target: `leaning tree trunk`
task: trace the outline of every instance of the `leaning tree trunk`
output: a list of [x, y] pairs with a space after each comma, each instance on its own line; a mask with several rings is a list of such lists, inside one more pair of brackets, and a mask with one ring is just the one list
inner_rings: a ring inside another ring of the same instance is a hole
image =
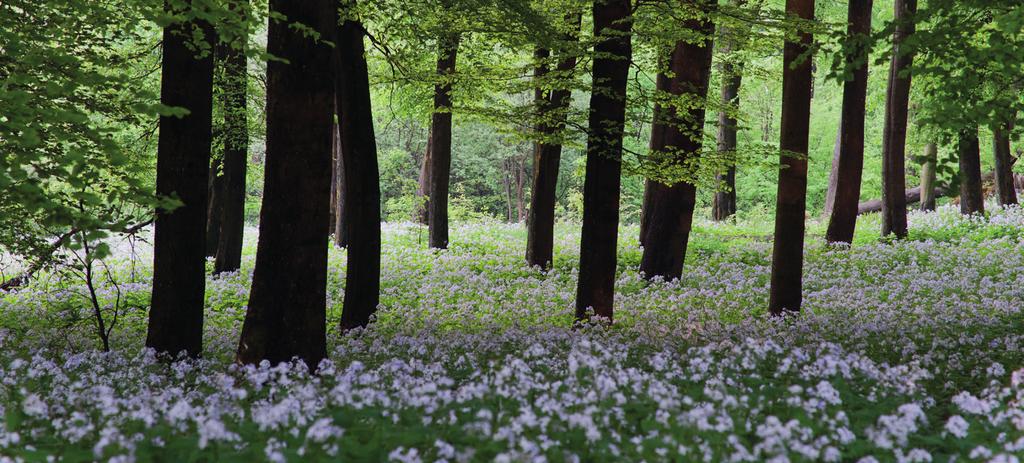
[[434, 90], [434, 111], [432, 116], [430, 158], [428, 173], [429, 185], [427, 205], [429, 224], [429, 247], [439, 249], [446, 249], [448, 244], [448, 201], [450, 178], [452, 138], [452, 75], [455, 69], [459, 40], [458, 35], [446, 35], [440, 39], [437, 66], [437, 74], [440, 80]]
[[[660, 277], [666, 280], [680, 279], [684, 262], [696, 199], [696, 186], [685, 180], [668, 185], [658, 182], [648, 183], [652, 200], [648, 208], [647, 233], [639, 271], [648, 279]], [[714, 34], [714, 23], [709, 20], [694, 19], [686, 21], [684, 27], [708, 39], [691, 43], [683, 41], [677, 42], [670, 61], [672, 76], [668, 92], [674, 97], [687, 95], [686, 101], [703, 101], [707, 96], [712, 58], [711, 38]], [[685, 168], [699, 153], [703, 139], [703, 126], [706, 106], [697, 104], [690, 107], [685, 114], [680, 114], [679, 109], [671, 105], [667, 108], [664, 132], [664, 148], [658, 151], [669, 154], [668, 165]], [[702, 10], [707, 11], [714, 7], [718, 0], [705, 0], [700, 3]]]
[[1016, 205], [1018, 201], [1014, 185], [1014, 181], [1012, 169], [1014, 160], [1011, 154], [1009, 128], [1002, 126], [993, 130], [993, 147], [995, 179], [995, 188], [999, 204], [1003, 206], [1010, 205]]
[[[805, 226], [808, 138], [812, 80], [812, 59], [809, 52], [813, 36], [807, 32], [800, 32], [800, 42], [786, 42], [784, 49], [784, 63], [780, 147], [781, 151], [770, 290], [769, 312], [777, 316], [786, 311], [799, 311], [801, 305], [803, 250]], [[786, 0], [786, 13], [802, 19], [814, 20], [814, 0]]]
[[[651, 131], [649, 145], [649, 151], [652, 156], [657, 152], [663, 150], [665, 146], [666, 110], [659, 99], [655, 99], [652, 114]], [[654, 207], [653, 202], [657, 199], [654, 194], [656, 181], [648, 179], [645, 182], [644, 194], [641, 211], [639, 231], [639, 243], [642, 247], [646, 247], [649, 230], [650, 215]], [[660, 94], [667, 94], [670, 89], [670, 79], [666, 72], [659, 72], [656, 77], [656, 91]], [[668, 62], [659, 62], [659, 69], [668, 66]]]
[[[267, 52], [284, 60], [270, 60], [267, 65], [266, 151], [264, 192], [256, 260], [248, 308], [242, 329], [237, 357], [240, 363], [256, 363], [264, 359], [274, 363], [298, 357], [314, 370], [326, 354], [326, 285], [329, 193], [331, 170], [331, 141], [334, 89], [331, 62], [332, 47], [328, 43], [309, 38], [304, 29], [309, 28], [325, 37], [333, 37], [336, 24], [335, 3], [329, 0], [270, 0], [271, 21], [268, 30]], [[296, 22], [305, 28], [293, 27]]]
[[[527, 222], [528, 229], [526, 258], [528, 265], [549, 268], [553, 258], [554, 213], [556, 201], [556, 192], [562, 146], [561, 142], [547, 139], [564, 131], [567, 121], [567, 114], [571, 101], [571, 87], [566, 85], [551, 91], [549, 95], [536, 94], [540, 103], [539, 107], [544, 113], [538, 128], [546, 139], [535, 145], [532, 176], [532, 187]], [[561, 57], [556, 68], [560, 78], [567, 78], [575, 67], [577, 59], [576, 54], [569, 52], [562, 52], [566, 55]], [[581, 14], [572, 14], [574, 28], [565, 38], [566, 42], [578, 40], [581, 18]]]
[[962, 215], [984, 214], [984, 208], [980, 159], [980, 152], [977, 128], [963, 130], [959, 133], [958, 142], [958, 148], [961, 188], [960, 207]]
[[[349, 236], [348, 256], [344, 302], [340, 325], [343, 330], [366, 326], [376, 310], [379, 299], [380, 277], [381, 224], [379, 177], [367, 65], [364, 50], [364, 28], [358, 21], [347, 19], [339, 26], [336, 47], [336, 90], [337, 105], [342, 115], [340, 121], [341, 147], [344, 169], [341, 176], [346, 206], [345, 218]], [[347, 0], [343, 8], [353, 8], [356, 0]]]
[[830, 217], [834, 208], [836, 192], [838, 187], [839, 167], [839, 162], [842, 144], [842, 121], [841, 119], [837, 130], [833, 148], [832, 158], [830, 166], [831, 166], [829, 174], [825, 200], [823, 207], [823, 216]]
[[333, 219], [329, 224], [333, 232], [335, 245], [341, 248], [349, 247], [351, 232], [347, 225], [349, 218], [350, 209], [345, 192], [348, 179], [345, 174], [345, 159], [342, 140], [341, 127], [343, 116], [339, 113], [338, 118], [339, 123], [333, 127], [332, 143], [333, 155], [333, 169], [335, 173], [336, 186], [333, 199], [335, 205]]
[[577, 321], [589, 318], [588, 308], [611, 323], [613, 317], [614, 283], [617, 264], [617, 245], [622, 145], [624, 132], [628, 74], [632, 53], [631, 41], [632, 7], [630, 0], [596, 0], [593, 6], [594, 35], [597, 39], [592, 67], [593, 78], [590, 106], [586, 166], [583, 197], [583, 220], [581, 238], [579, 272], [575, 305]]
[[917, 8], [917, 0], [895, 0], [895, 17], [896, 25], [886, 101], [886, 111], [883, 132], [882, 195], [883, 202], [881, 236], [895, 234], [898, 239], [907, 235], [907, 209], [905, 199], [905, 149], [911, 79], [910, 70], [913, 60], [913, 53], [907, 50], [904, 44], [909, 36], [913, 35], [915, 28], [913, 17]]
[[[858, 45], [853, 51], [854, 55], [848, 58], [847, 64], [860, 63], [853, 71], [852, 79], [845, 82], [838, 143], [838, 159], [834, 159], [835, 167], [835, 188], [826, 237], [827, 242], [851, 243], [855, 231], [863, 168], [865, 117], [865, 110], [868, 82], [868, 63], [870, 50]], [[855, 40], [857, 44], [864, 44], [871, 32], [871, 0], [854, 0], [849, 3], [848, 14], [848, 38]]]
[[[213, 55], [209, 52], [214, 30], [206, 21], [193, 19], [169, 25], [164, 29], [161, 95], [161, 104], [188, 109], [189, 114], [183, 117], [161, 116], [157, 153], [156, 191], [159, 196], [177, 198], [181, 204], [175, 209], [158, 211], [155, 225], [152, 294], [146, 346], [171, 356], [183, 351], [192, 356], [200, 356], [202, 349], [203, 314], [205, 298], [205, 231], [211, 142], [213, 66]], [[205, 54], [196, 57], [196, 45], [189, 40], [206, 41]], [[190, 16], [189, 11], [174, 11]]]
[[[225, 113], [224, 126], [224, 146], [222, 204], [220, 230], [214, 266], [215, 273], [239, 270], [243, 246], [247, 164], [249, 139], [247, 112], [247, 79], [246, 36], [237, 39], [233, 44], [225, 49], [226, 54], [222, 62], [224, 67], [224, 89], [222, 99]], [[244, 19], [248, 14], [249, 2], [240, 1], [234, 4]]]
[[431, 158], [432, 134], [428, 132], [428, 137], [420, 169], [418, 180], [418, 186], [416, 194], [417, 203], [414, 212], [414, 220], [423, 225], [429, 225], [429, 213], [427, 205], [427, 195], [429, 191], [429, 185]]
[[220, 231], [223, 212], [223, 192], [224, 186], [222, 158], [214, 156], [210, 164], [208, 178], [207, 209], [205, 229], [205, 253], [207, 257], [214, 257], [216, 254]]
[[920, 211], [934, 211], [936, 207], [936, 196], [935, 191], [937, 155], [937, 145], [933, 142], [925, 144], [924, 153], [924, 161], [921, 166], [920, 191]]

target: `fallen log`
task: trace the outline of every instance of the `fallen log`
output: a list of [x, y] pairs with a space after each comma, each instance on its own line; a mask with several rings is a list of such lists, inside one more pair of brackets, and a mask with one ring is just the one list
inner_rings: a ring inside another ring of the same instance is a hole
[[[858, 215], [875, 212], [880, 212], [882, 208], [882, 199], [876, 199], [859, 203], [858, 208]], [[915, 187], [906, 190], [905, 196], [907, 205], [918, 203], [921, 198], [921, 187]], [[937, 198], [946, 194], [946, 189], [941, 187], [936, 187], [934, 191]]]

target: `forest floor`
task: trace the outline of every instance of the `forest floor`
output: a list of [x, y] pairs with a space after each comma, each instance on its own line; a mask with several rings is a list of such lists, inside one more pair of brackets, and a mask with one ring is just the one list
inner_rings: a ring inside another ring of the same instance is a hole
[[478, 223], [455, 225], [449, 251], [427, 251], [425, 230], [413, 224], [385, 225], [381, 308], [377, 321], [360, 334], [341, 336], [334, 327], [339, 320], [345, 268], [344, 251], [331, 249], [328, 283], [329, 359], [311, 376], [301, 363], [242, 367], [231, 363], [247, 299], [255, 249], [255, 232], [248, 235], [242, 271], [208, 279], [205, 358], [164, 364], [143, 348], [150, 274], [147, 246], [117, 245], [98, 292], [109, 322], [118, 308], [110, 353], [99, 352], [93, 315], [81, 282], [66, 272], [37, 278], [30, 286], [0, 297], [0, 461], [90, 460], [145, 461], [610, 461], [1019, 461], [1024, 444], [1024, 210], [991, 208], [987, 218], [965, 219], [950, 207], [929, 214], [912, 213], [910, 239], [893, 243], [878, 241], [878, 216], [862, 217], [854, 247], [838, 249], [822, 244], [823, 224], [811, 221], [806, 254], [803, 313], [783, 319], [766, 317], [772, 224], [762, 219], [727, 225], [697, 222], [681, 281], [646, 283], [636, 272], [640, 256], [635, 227], [622, 227], [614, 327], [572, 330], [579, 229], [575, 224], [558, 225], [554, 269], [546, 273], [523, 265], [525, 231], [521, 225]]

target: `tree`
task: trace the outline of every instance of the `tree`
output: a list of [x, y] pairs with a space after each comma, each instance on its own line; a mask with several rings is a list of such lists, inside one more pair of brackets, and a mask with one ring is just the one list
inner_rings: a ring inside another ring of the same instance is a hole
[[936, 182], [937, 154], [937, 147], [934, 142], [930, 142], [925, 145], [923, 157], [924, 161], [921, 165], [920, 192], [920, 210], [925, 211], [934, 211], [936, 206], [935, 187]]
[[612, 321], [616, 264], [622, 144], [625, 117], [628, 70], [632, 54], [631, 42], [632, 8], [630, 0], [595, 0], [593, 7], [594, 35], [596, 39], [592, 69], [593, 88], [591, 94], [587, 141], [586, 165], [583, 198], [583, 217], [579, 271], [576, 300], [576, 318], [581, 321], [588, 318], [588, 307], [597, 315]]
[[1006, 125], [996, 127], [993, 131], [993, 145], [995, 184], [996, 194], [999, 204], [1004, 206], [1018, 203], [1017, 197], [1015, 189], [1012, 169], [1014, 161], [1011, 151], [1009, 133], [1011, 128]]
[[[669, 94], [674, 98], [684, 97], [682, 106], [678, 101], [669, 102], [663, 109], [665, 118], [654, 123], [665, 125], [661, 138], [662, 146], [653, 146], [652, 156], [665, 157], [663, 162], [669, 171], [689, 170], [689, 164], [699, 153], [703, 139], [703, 127], [708, 84], [711, 70], [712, 46], [710, 39], [714, 34], [714, 23], [705, 16], [718, 2], [714, 0], [693, 3], [695, 18], [685, 21], [685, 29], [693, 31], [698, 38], [692, 42], [682, 40], [676, 43], [670, 59], [671, 78], [669, 82]], [[696, 187], [691, 181], [677, 181], [667, 184], [660, 181], [648, 181], [650, 203], [644, 208], [646, 232], [640, 270], [647, 278], [662, 277], [667, 280], [677, 279], [681, 276], [696, 199]]]
[[966, 129], [960, 131], [957, 144], [960, 172], [960, 184], [961, 188], [960, 205], [961, 213], [965, 215], [984, 214], [984, 200], [982, 186], [979, 142], [976, 128]]
[[[741, 31], [736, 28], [722, 28], [720, 35], [722, 54], [726, 57], [721, 64], [722, 83], [720, 93], [722, 108], [718, 113], [717, 150], [723, 156], [736, 151], [737, 145], [738, 121], [733, 112], [739, 107], [739, 93], [742, 83], [743, 63], [735, 63], [727, 56], [736, 52], [740, 41], [739, 35]], [[714, 193], [712, 204], [712, 219], [716, 221], [724, 221], [735, 215], [737, 210], [736, 189], [736, 170], [735, 163], [731, 163], [724, 173], [716, 174], [716, 181], [725, 187]], [[733, 0], [733, 4], [738, 7], [743, 6], [747, 0]]]
[[[223, 192], [224, 185], [222, 156], [213, 154], [209, 169], [207, 193], [207, 206], [205, 228], [206, 257], [212, 257], [216, 255], [223, 211]], [[215, 55], [215, 66], [221, 52], [223, 45], [217, 44]], [[218, 81], [215, 73], [215, 85], [219, 87], [224, 85]]]
[[[769, 311], [774, 315], [779, 315], [786, 311], [799, 311], [802, 297], [802, 272], [806, 206], [808, 135], [812, 84], [812, 63], [809, 54], [812, 38], [810, 32], [802, 31], [798, 33], [798, 41], [787, 40], [784, 49], [784, 62], [780, 148], [781, 154], [777, 197], [770, 291]], [[786, 14], [810, 22], [814, 17], [814, 0], [786, 0]]]
[[882, 235], [895, 234], [897, 238], [904, 238], [907, 233], [907, 224], [905, 172], [905, 151], [909, 101], [911, 82], [911, 68], [914, 56], [913, 51], [904, 44], [915, 31], [914, 15], [917, 9], [917, 0], [895, 0], [895, 30], [886, 101], [886, 109], [883, 133], [882, 190]]
[[192, 4], [168, 2], [167, 7], [189, 19], [166, 26], [163, 33], [163, 49], [161, 103], [167, 106], [185, 108], [189, 113], [181, 117], [161, 116], [157, 151], [156, 190], [158, 195], [175, 198], [181, 203], [177, 208], [159, 210], [155, 223], [152, 295], [146, 344], [157, 351], [174, 355], [182, 351], [192, 356], [200, 356], [202, 349], [203, 314], [205, 300], [205, 232], [211, 141], [213, 71], [213, 28], [208, 22], [196, 18], [191, 12]]
[[[665, 145], [666, 124], [658, 122], [665, 119], [666, 109], [660, 99], [655, 99], [652, 114], [651, 130], [649, 144], [649, 152], [653, 153], [663, 149]], [[646, 248], [650, 225], [651, 214], [648, 209], [652, 207], [656, 198], [655, 193], [654, 180], [645, 179], [644, 196], [642, 201], [639, 234], [639, 244]], [[655, 87], [657, 94], [668, 94], [670, 90], [670, 79], [665, 72], [657, 72]], [[668, 66], [667, 62], [663, 63], [659, 62], [659, 70], [664, 66]]]
[[[241, 261], [245, 222], [244, 212], [245, 208], [247, 163], [249, 142], [247, 93], [248, 81], [246, 47], [248, 27], [245, 32], [224, 47], [221, 61], [223, 73], [221, 103], [224, 114], [223, 134], [224, 146], [222, 168], [221, 208], [220, 226], [213, 273], [234, 271], [239, 269]], [[244, 24], [249, 16], [249, 5], [247, 0], [238, 0], [231, 3], [231, 7]]]
[[[527, 222], [527, 245], [526, 258], [528, 265], [546, 268], [551, 264], [553, 258], [554, 218], [557, 185], [562, 146], [560, 141], [550, 139], [564, 130], [567, 122], [567, 114], [571, 101], [571, 87], [564, 86], [550, 91], [545, 90], [542, 83], [538, 82], [535, 92], [535, 98], [539, 119], [536, 130], [543, 138], [534, 145], [531, 198]], [[560, 55], [556, 71], [560, 78], [569, 78], [576, 65], [577, 55], [569, 50], [563, 49]], [[577, 41], [583, 15], [577, 13], [568, 15], [571, 29], [563, 39], [568, 43]], [[549, 75], [544, 60], [550, 55], [550, 51], [544, 48], [538, 48], [535, 55], [540, 62], [535, 70], [535, 76], [541, 80]]]
[[350, 232], [347, 225], [349, 208], [345, 192], [346, 178], [344, 173], [345, 167], [340, 128], [341, 114], [336, 114], [340, 124], [333, 125], [332, 150], [334, 191], [332, 197], [333, 208], [330, 221], [334, 236], [335, 245], [341, 248], [346, 248], [350, 241]]
[[867, 44], [871, 31], [871, 0], [854, 0], [849, 3], [848, 13], [847, 50], [847, 67], [852, 69], [852, 75], [844, 81], [842, 112], [838, 137], [838, 159], [833, 161], [836, 165], [834, 201], [826, 234], [826, 242], [852, 243], [856, 223], [863, 167], [865, 112], [868, 81], [868, 55], [870, 51]]
[[355, 4], [355, 0], [345, 0], [343, 10], [346, 14], [338, 28], [335, 52], [335, 80], [336, 104], [339, 111], [340, 143], [343, 169], [339, 172], [345, 207], [344, 224], [348, 237], [345, 295], [341, 321], [342, 330], [366, 326], [377, 307], [379, 299], [380, 275], [381, 225], [379, 178], [368, 74], [363, 42], [365, 30], [357, 18], [348, 16]]
[[[271, 19], [268, 31], [268, 52], [278, 58], [267, 63], [267, 131], [264, 192], [256, 260], [248, 308], [242, 329], [237, 357], [240, 363], [255, 363], [265, 359], [277, 363], [299, 357], [313, 370], [326, 354], [326, 285], [329, 197], [331, 166], [331, 140], [334, 88], [330, 44], [324, 40], [333, 36], [337, 18], [335, 2], [328, 0], [310, 0], [306, 1], [270, 0]], [[310, 37], [305, 31], [314, 31], [318, 37]]]
[[429, 244], [431, 248], [446, 249], [448, 244], [448, 199], [451, 170], [452, 118], [452, 85], [450, 75], [454, 74], [460, 37], [456, 34], [446, 34], [438, 39], [439, 51], [436, 71], [441, 80], [435, 85], [434, 96], [434, 110], [431, 121], [430, 137], [430, 159], [426, 167], [429, 188], [427, 204], [429, 227]]

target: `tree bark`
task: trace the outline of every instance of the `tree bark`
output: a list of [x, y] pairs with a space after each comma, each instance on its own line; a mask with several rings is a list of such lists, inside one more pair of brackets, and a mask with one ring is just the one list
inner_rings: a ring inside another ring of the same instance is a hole
[[897, 24], [894, 35], [893, 55], [891, 61], [887, 93], [885, 121], [883, 131], [882, 195], [883, 203], [881, 236], [893, 234], [898, 238], [904, 238], [907, 233], [907, 209], [905, 201], [905, 149], [911, 79], [910, 71], [913, 61], [913, 53], [905, 49], [904, 43], [914, 32], [915, 28], [913, 16], [917, 9], [917, 0], [895, 0], [895, 20]]
[[833, 149], [831, 164], [825, 200], [823, 207], [823, 215], [827, 217], [831, 217], [835, 202], [836, 191], [838, 187], [839, 165], [842, 141], [842, 119], [836, 133]]
[[925, 211], [934, 211], [936, 207], [936, 196], [935, 192], [937, 153], [937, 145], [933, 142], [925, 144], [924, 153], [925, 160], [921, 167], [920, 192], [920, 210]]
[[[171, 356], [183, 351], [192, 356], [201, 356], [205, 281], [205, 231], [211, 144], [213, 65], [211, 49], [214, 31], [210, 24], [203, 20], [190, 19], [183, 22], [171, 24], [164, 29], [161, 98], [161, 104], [188, 109], [190, 114], [182, 117], [161, 116], [157, 156], [156, 191], [161, 197], [176, 197], [182, 204], [174, 210], [158, 210], [155, 228], [152, 291], [146, 346]], [[202, 40], [208, 45], [204, 55], [198, 57], [188, 40], [196, 40], [195, 30], [202, 31]], [[192, 17], [192, 11], [173, 11]], [[167, 9], [172, 10], [171, 3], [166, 3]]]
[[583, 201], [583, 217], [579, 271], [575, 305], [577, 321], [589, 319], [588, 309], [593, 309], [595, 314], [611, 322], [613, 318], [614, 284], [617, 261], [617, 244], [622, 146], [625, 118], [628, 71], [632, 55], [631, 39], [632, 19], [632, 6], [630, 0], [596, 0], [593, 6], [594, 36], [598, 39], [594, 46], [593, 73], [593, 86], [591, 94]]
[[[345, 208], [344, 213], [349, 240], [344, 303], [340, 327], [344, 330], [367, 326], [379, 303], [381, 235], [381, 220], [379, 178], [368, 73], [364, 47], [364, 29], [360, 22], [347, 18], [338, 28], [336, 46], [335, 91], [340, 115], [340, 142], [344, 169], [341, 173]], [[343, 2], [343, 8], [354, 8], [355, 0]]]
[[428, 138], [418, 178], [417, 201], [414, 220], [423, 225], [429, 225], [429, 211], [427, 205], [428, 200], [427, 195], [429, 191], [430, 167], [431, 163], [432, 129], [428, 130]]
[[[562, 146], [560, 142], [543, 141], [535, 145], [532, 176], [532, 188], [527, 220], [527, 247], [526, 258], [528, 265], [550, 268], [553, 257], [554, 212], [556, 201], [556, 192]], [[547, 92], [549, 95], [535, 94], [543, 104], [541, 107], [544, 111], [538, 129], [547, 137], [564, 131], [567, 120], [567, 114], [571, 101], [571, 89], [567, 86]], [[572, 53], [566, 53], [560, 59], [556, 68], [566, 79], [576, 66], [577, 56]], [[575, 28], [565, 37], [566, 41], [577, 41], [582, 15], [574, 13], [573, 17]]]
[[[799, 311], [801, 305], [803, 250], [805, 226], [808, 136], [812, 80], [812, 57], [806, 56], [812, 41], [811, 33], [801, 32], [799, 42], [786, 41], [784, 49], [784, 63], [780, 147], [781, 153], [773, 250], [769, 310], [774, 315], [779, 315], [786, 311]], [[786, 13], [807, 20], [814, 20], [814, 0], [786, 0]]]
[[[244, 37], [225, 49], [226, 54], [223, 60], [225, 81], [222, 99], [225, 110], [225, 138], [223, 168], [223, 177], [221, 221], [214, 267], [214, 273], [234, 271], [239, 269], [241, 260], [244, 234], [247, 162], [249, 141], [247, 110], [247, 71], [246, 42], [249, 37]], [[248, 15], [248, 2], [240, 1], [234, 4], [243, 17]]]
[[[735, 153], [737, 145], [738, 120], [731, 115], [730, 111], [738, 110], [739, 104], [739, 93], [742, 83], [743, 65], [734, 65], [728, 59], [721, 64], [722, 84], [720, 94], [723, 109], [718, 112], [717, 151], [724, 157], [729, 153]], [[735, 161], [729, 165], [725, 172], [716, 175], [716, 181], [726, 188], [715, 192], [712, 203], [712, 220], [717, 221], [724, 221], [736, 214], [737, 207], [735, 175], [736, 175]], [[723, 52], [727, 54], [736, 51], [737, 45], [736, 34], [743, 32], [730, 29], [723, 29], [720, 34], [723, 45]], [[737, 6], [742, 5], [746, 1], [734, 1]]]
[[[859, 203], [857, 212], [859, 215], [881, 211], [882, 203], [882, 199], [875, 199]], [[906, 190], [905, 199], [907, 204], [911, 204], [916, 203], [922, 199], [922, 193], [923, 189], [919, 186]], [[938, 196], [946, 194], [947, 190], [940, 186], [933, 186], [929, 193], [933, 199]]]
[[350, 209], [346, 194], [347, 177], [345, 173], [345, 167], [344, 144], [342, 140], [341, 127], [342, 115], [338, 114], [339, 123], [333, 127], [333, 147], [334, 169], [337, 182], [334, 199], [335, 205], [333, 220], [329, 225], [333, 231], [335, 245], [341, 248], [349, 247], [351, 233], [347, 224], [350, 219]]
[[205, 253], [207, 257], [212, 257], [216, 255], [220, 231], [223, 212], [223, 191], [224, 187], [223, 174], [223, 163], [221, 157], [213, 156], [210, 165], [208, 178], [207, 211], [205, 228], [206, 238], [205, 237], [206, 249]]
[[[334, 89], [331, 65], [332, 47], [324, 41], [315, 41], [292, 24], [298, 22], [327, 38], [333, 37], [337, 16], [334, 2], [327, 0], [270, 0], [271, 21], [268, 30], [268, 53], [288, 61], [274, 60], [267, 63], [266, 154], [264, 196], [261, 214], [258, 248], [248, 308], [242, 329], [237, 357], [240, 363], [256, 363], [264, 359], [274, 363], [300, 357], [312, 371], [326, 355], [326, 283], [329, 197], [331, 168], [331, 139]], [[276, 19], [280, 14], [288, 20]]]
[[434, 112], [432, 116], [429, 174], [429, 189], [427, 205], [429, 222], [429, 247], [439, 249], [446, 249], [448, 244], [448, 200], [450, 180], [452, 133], [452, 84], [451, 77], [455, 70], [459, 39], [458, 35], [444, 35], [439, 41], [439, 57], [437, 63], [437, 74], [441, 80], [434, 88]]
[[[667, 126], [664, 122], [667, 118], [666, 111], [660, 101], [656, 99], [652, 111], [651, 133], [649, 144], [649, 153], [653, 156], [656, 152], [664, 149], [665, 143], [665, 130]], [[639, 236], [639, 244], [643, 247], [647, 247], [651, 212], [654, 208], [653, 204], [656, 199], [654, 181], [646, 178], [640, 219]], [[670, 90], [670, 79], [667, 73], [659, 72], [656, 77], [656, 91], [667, 94]], [[659, 63], [659, 70], [663, 66], [668, 67], [668, 62]]]
[[[852, 59], [848, 58], [848, 64], [860, 63], [853, 71], [852, 78], [844, 83], [844, 90], [837, 150], [838, 159], [834, 159], [834, 201], [831, 208], [829, 224], [826, 233], [826, 242], [851, 243], [855, 231], [863, 168], [865, 119], [865, 110], [868, 82], [868, 64], [870, 51], [862, 45], [856, 47]], [[848, 9], [848, 37], [861, 44], [868, 40], [871, 32], [871, 20], [872, 0], [851, 0]], [[833, 188], [830, 180], [830, 191]]]
[[[680, 181], [669, 185], [658, 182], [649, 183], [652, 199], [648, 209], [647, 234], [639, 271], [648, 279], [659, 277], [669, 280], [681, 278], [696, 199], [696, 187], [692, 182]], [[681, 41], [676, 44], [670, 62], [672, 76], [668, 92], [673, 96], [689, 94], [689, 101], [706, 100], [711, 70], [712, 54], [711, 38], [714, 34], [714, 23], [705, 18], [687, 20], [683, 27], [707, 38], [696, 43]], [[659, 151], [667, 154], [670, 158], [669, 163], [674, 166], [686, 166], [700, 151], [703, 139], [703, 127], [705, 115], [705, 106], [697, 103], [681, 115], [678, 108], [671, 106], [667, 108], [664, 132], [664, 146]], [[707, 12], [717, 4], [717, 0], [704, 0], [698, 3], [703, 11]]]
[[963, 130], [959, 133], [958, 142], [958, 147], [961, 187], [960, 207], [962, 215], [984, 214], [984, 207], [980, 160], [980, 152], [977, 128]]
[[1014, 182], [1012, 169], [1014, 161], [1011, 152], [1009, 132], [1009, 128], [1005, 127], [997, 127], [993, 132], [993, 145], [995, 180], [995, 187], [998, 200], [1000, 205], [1004, 206], [1009, 205], [1014, 205], [1018, 203]]

